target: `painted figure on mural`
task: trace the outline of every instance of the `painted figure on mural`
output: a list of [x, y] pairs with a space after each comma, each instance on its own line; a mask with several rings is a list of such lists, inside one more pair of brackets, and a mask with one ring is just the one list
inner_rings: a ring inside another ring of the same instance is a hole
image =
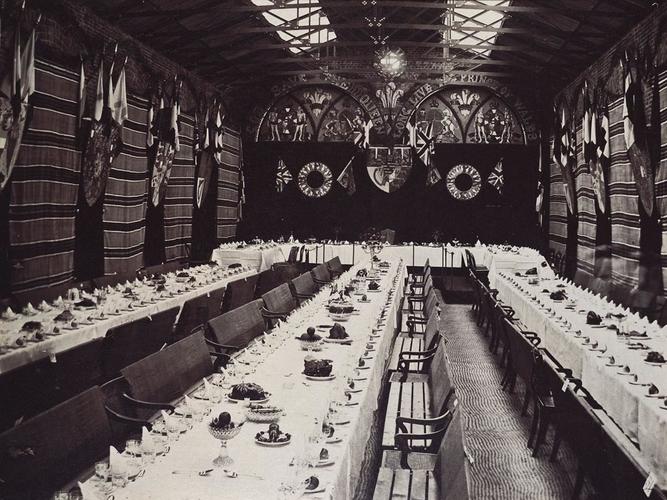
[[446, 108], [442, 112], [442, 116], [440, 122], [442, 129], [436, 138], [436, 142], [457, 142], [456, 130], [457, 128], [454, 122], [454, 118], [451, 111]]
[[305, 134], [305, 130], [307, 122], [306, 112], [300, 107], [298, 107], [296, 113], [294, 120], [295, 126], [293, 141], [300, 141], [302, 142], [306, 140]]
[[275, 110], [271, 110], [268, 116], [268, 119], [271, 136], [270, 141], [281, 141], [280, 134], [280, 120], [278, 114]]
[[475, 119], [474, 136], [475, 141], [481, 143], [487, 143], [488, 141], [486, 130], [486, 122], [483, 113], [478, 113]]
[[503, 115], [501, 122], [502, 128], [500, 139], [499, 143], [511, 143], [511, 138], [513, 126], [513, 120], [511, 114], [508, 109], [505, 109]]

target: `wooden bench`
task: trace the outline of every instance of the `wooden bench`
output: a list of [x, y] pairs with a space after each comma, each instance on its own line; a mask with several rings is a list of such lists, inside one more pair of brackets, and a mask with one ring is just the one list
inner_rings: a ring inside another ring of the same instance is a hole
[[470, 497], [468, 487], [469, 465], [466, 457], [460, 408], [452, 412], [450, 421], [444, 432], [440, 445], [436, 453], [414, 452], [403, 453], [394, 451], [385, 452], [374, 491], [373, 500], [405, 499], [410, 500], [466, 500]]
[[386, 410], [382, 446], [386, 449], [395, 449], [397, 445], [395, 437], [400, 425], [404, 424], [410, 433], [419, 432], [428, 432], [431, 425], [425, 422], [419, 423], [415, 419], [425, 420], [443, 415], [446, 409], [456, 406], [456, 400], [451, 380], [450, 372], [444, 349], [444, 342], [440, 342], [437, 348], [432, 352], [427, 352], [421, 356], [413, 356], [405, 360], [401, 371], [397, 371], [391, 374], [389, 380], [387, 411]]

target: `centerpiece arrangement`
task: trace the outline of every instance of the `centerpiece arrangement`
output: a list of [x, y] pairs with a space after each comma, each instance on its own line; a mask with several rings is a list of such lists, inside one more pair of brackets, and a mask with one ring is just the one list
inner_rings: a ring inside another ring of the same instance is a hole
[[221, 442], [220, 454], [213, 460], [213, 464], [218, 467], [230, 467], [234, 462], [227, 450], [227, 441], [237, 436], [240, 432], [244, 423], [235, 424], [232, 420], [231, 415], [227, 412], [223, 412], [209, 423], [208, 428], [210, 434]]

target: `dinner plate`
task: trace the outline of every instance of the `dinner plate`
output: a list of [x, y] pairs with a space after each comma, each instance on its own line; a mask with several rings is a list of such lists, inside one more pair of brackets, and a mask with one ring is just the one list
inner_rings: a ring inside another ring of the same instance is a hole
[[355, 389], [349, 388], [348, 388], [344, 390], [346, 391], [344, 392], [353, 393], [358, 393], [362, 391], [362, 389], [358, 388], [353, 388]]
[[380, 293], [382, 290], [381, 289], [377, 290], [369, 290], [371, 289], [367, 290], [369, 294], [370, 293]]
[[649, 398], [653, 398], [660, 399], [667, 398], [667, 395], [658, 393], [660, 394], [645, 394], [645, 397]]
[[343, 439], [339, 436], [334, 436], [336, 437], [331, 437], [326, 439], [326, 444], [335, 444], [341, 442], [342, 442]]
[[313, 376], [304, 374], [305, 376], [308, 380], [321, 381], [329, 381], [335, 379], [335, 374], [323, 377]]
[[659, 367], [664, 365], [667, 364], [667, 363], [663, 362], [662, 363], [658, 362], [653, 362], [644, 360], [645, 363], [652, 366], [659, 366]]
[[363, 303], [369, 303], [372, 301], [367, 299], [368, 300], [357, 299], [359, 300], [356, 302]]
[[365, 370], [370, 369], [370, 366], [366, 365], [362, 366], [357, 366], [356, 369], [361, 370]]
[[317, 488], [310, 490], [307, 489], [302, 493], [307, 494], [312, 494], [325, 492], [325, 487], [319, 486]]
[[291, 443], [291, 439], [290, 439], [286, 441], [274, 442], [270, 442], [259, 440], [255, 437], [255, 442], [259, 445], [267, 447], [278, 447], [285, 446]]
[[621, 375], [630, 376], [635, 375], [632, 372], [618, 371], [617, 370], [617, 374]]
[[358, 376], [356, 377], [352, 377], [352, 380], [357, 381], [366, 381], [367, 379], [367, 377], [362, 377]]
[[667, 405], [665, 405], [664, 403], [660, 405], [660, 408], [664, 410], [667, 410]]
[[336, 425], [344, 425], [350, 423], [350, 419], [351, 418], [347, 417], [342, 416], [344, 417], [340, 417], [339, 416], [340, 420], [333, 420], [332, 418], [331, 422]]
[[[249, 403], [263, 404], [264, 403], [268, 402], [269, 398], [270, 398], [270, 394], [269, 393], [269, 397], [263, 399], [257, 400], [249, 399]], [[241, 400], [233, 398], [228, 394], [227, 397], [228, 400], [235, 403], [243, 403], [246, 401], [243, 399]]]
[[336, 462], [332, 459], [327, 459], [325, 460], [320, 460], [314, 464], [314, 467], [323, 467], [331, 465], [332, 465]]
[[343, 344], [352, 342], [352, 339], [348, 337], [349, 338], [343, 339], [334, 339], [326, 337], [323, 338], [324, 342], [336, 344]]

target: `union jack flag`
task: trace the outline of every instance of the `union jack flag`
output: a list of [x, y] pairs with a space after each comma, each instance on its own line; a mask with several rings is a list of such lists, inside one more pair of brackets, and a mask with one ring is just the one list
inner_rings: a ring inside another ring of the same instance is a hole
[[488, 182], [498, 190], [498, 193], [502, 195], [504, 185], [503, 164], [503, 158], [501, 158], [496, 165], [493, 170], [490, 174], [488, 178]]
[[276, 176], [276, 189], [278, 193], [282, 192], [285, 186], [293, 179], [292, 175], [282, 159], [279, 159], [278, 164]]

